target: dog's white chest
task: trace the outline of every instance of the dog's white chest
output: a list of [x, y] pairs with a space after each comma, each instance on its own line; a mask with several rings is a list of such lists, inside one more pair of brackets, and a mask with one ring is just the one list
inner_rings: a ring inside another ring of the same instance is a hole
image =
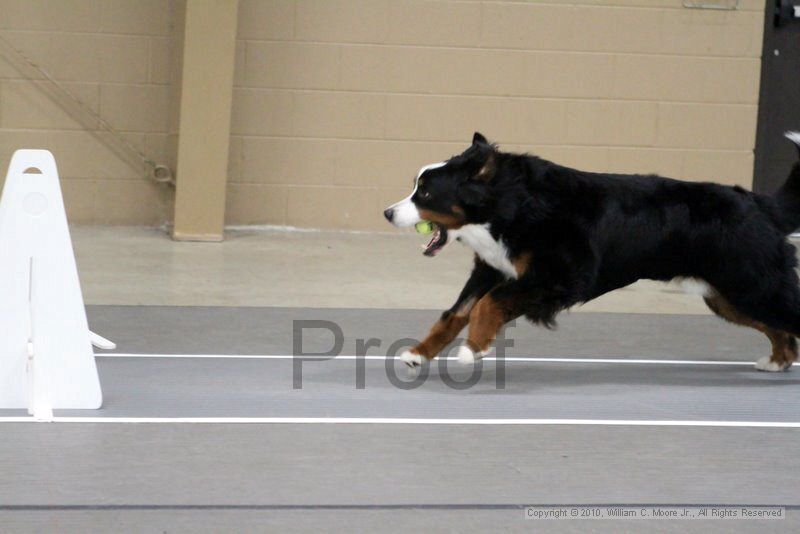
[[488, 225], [466, 225], [456, 230], [450, 231], [464, 244], [473, 249], [484, 262], [498, 270], [508, 277], [516, 279], [519, 275], [508, 257], [508, 251], [505, 245], [500, 241], [494, 239], [488, 229]]

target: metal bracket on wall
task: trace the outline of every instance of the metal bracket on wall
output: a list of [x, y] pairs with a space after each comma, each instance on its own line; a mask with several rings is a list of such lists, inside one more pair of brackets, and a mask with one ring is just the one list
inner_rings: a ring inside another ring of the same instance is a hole
[[[26, 78], [41, 88], [44, 88], [36, 82], [45, 81], [55, 93], [46, 93], [57, 103], [63, 107], [66, 103], [69, 107], [68, 111], [75, 115], [80, 116], [84, 125], [91, 125], [110, 134], [117, 144], [114, 148], [122, 149], [131, 162], [140, 162], [145, 165], [147, 176], [156, 182], [175, 185], [175, 180], [172, 170], [166, 165], [160, 163], [149, 157], [136, 147], [96, 112], [60, 84], [44, 69], [9, 42], [4, 36], [0, 33], [0, 52], [23, 68], [30, 69], [39, 75], [42, 79]], [[101, 138], [105, 142], [107, 138]]]
[[693, 9], [724, 10], [736, 10], [739, 8], [740, 0], [719, 0], [715, 1], [711, 0], [683, 0], [683, 7]]

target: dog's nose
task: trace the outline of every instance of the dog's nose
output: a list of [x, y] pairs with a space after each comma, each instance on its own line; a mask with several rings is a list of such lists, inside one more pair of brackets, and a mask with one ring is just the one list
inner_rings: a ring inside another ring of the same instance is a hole
[[393, 214], [393, 209], [391, 208], [389, 208], [385, 210], [384, 211], [383, 213], [385, 217], [389, 222], [392, 222]]

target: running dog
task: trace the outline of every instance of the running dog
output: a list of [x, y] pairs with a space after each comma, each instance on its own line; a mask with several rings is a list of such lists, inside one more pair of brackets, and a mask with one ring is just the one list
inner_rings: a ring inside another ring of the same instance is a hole
[[[434, 224], [433, 236], [424, 253], [432, 257], [454, 238], [476, 251], [474, 269], [454, 305], [443, 313], [422, 342], [401, 354], [400, 359], [413, 368], [434, 357], [469, 323], [467, 342], [458, 349], [458, 360], [466, 364], [484, 357], [501, 326], [520, 316], [550, 328], [560, 311], [641, 279], [667, 281], [678, 278], [698, 280], [709, 309], [729, 322], [758, 329], [770, 339], [773, 354], [760, 358], [755, 365], [760, 371], [786, 371], [798, 357], [796, 336], [800, 336], [800, 296], [795, 249], [786, 239], [800, 224], [800, 162], [795, 164], [784, 186], [773, 196], [758, 195], [742, 188], [709, 183], [692, 183], [651, 175], [630, 175], [585, 172], [555, 164], [535, 156], [502, 152], [477, 131], [469, 149], [445, 161], [423, 167], [415, 178], [412, 194], [385, 210], [385, 218], [397, 227], [408, 227], [425, 220]], [[800, 132], [788, 132], [787, 137], [800, 149]]]

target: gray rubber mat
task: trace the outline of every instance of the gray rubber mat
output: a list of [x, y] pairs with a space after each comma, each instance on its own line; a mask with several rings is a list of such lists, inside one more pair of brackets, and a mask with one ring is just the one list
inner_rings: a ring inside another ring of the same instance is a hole
[[[800, 422], [800, 377], [795, 373], [763, 373], [743, 365], [662, 365], [650, 363], [627, 363], [483, 362], [478, 367], [464, 366], [453, 360], [438, 360], [424, 367], [418, 376], [409, 376], [405, 364], [391, 360], [306, 360], [302, 362], [289, 360], [222, 358], [136, 358], [100, 357], [98, 366], [105, 397], [102, 410], [57, 410], [55, 415], [107, 417], [271, 417], [556, 419], [693, 420]], [[19, 411], [2, 410], [0, 415], [22, 415]]]
[[518, 506], [528, 504], [688, 504], [797, 505], [800, 492], [800, 456], [795, 454], [797, 431], [783, 429], [639, 427], [480, 427], [393, 425], [279, 425], [61, 424], [4, 424], [4, 439], [0, 441], [0, 519], [4, 532], [57, 531], [191, 532], [334, 531], [494, 532], [499, 531], [616, 532], [794, 532], [798, 526], [799, 511], [792, 507], [782, 521], [526, 521]]
[[[357, 339], [377, 339], [382, 343], [368, 353], [386, 355], [391, 345], [399, 340], [424, 336], [441, 312], [425, 310], [185, 307], [88, 306], [88, 312], [91, 329], [118, 343], [118, 352], [197, 354], [293, 354], [294, 329], [302, 330], [305, 321], [326, 321], [341, 329], [343, 340], [342, 354], [355, 354]], [[769, 352], [769, 344], [762, 333], [728, 324], [713, 316], [589, 313], [561, 314], [558, 329], [552, 331], [537, 327], [524, 320], [518, 320], [505, 333], [515, 343], [506, 353], [511, 356], [566, 357], [613, 357], [755, 361]], [[302, 349], [305, 353], [327, 351], [333, 346], [334, 336], [329, 328], [303, 328]]]
[[[448, 361], [446, 370], [434, 363], [421, 386], [409, 390], [405, 366], [381, 359], [308, 360], [302, 364], [302, 389], [295, 389], [298, 377], [291, 359], [97, 357], [106, 404], [100, 411], [56, 411], [59, 416], [97, 417], [120, 422], [3, 423], [0, 448], [0, 522], [3, 532], [172, 531], [402, 531], [713, 532], [786, 532], [800, 529], [800, 460], [797, 428], [649, 426], [356, 424], [235, 424], [222, 419], [234, 417], [351, 417], [473, 419], [602, 419], [651, 421], [800, 422], [800, 371], [761, 374], [748, 365], [769, 350], [761, 334], [728, 325], [712, 317], [604, 314], [562, 315], [560, 328], [553, 333], [521, 322], [509, 332], [516, 345], [507, 352], [512, 357], [619, 359], [619, 363], [538, 361], [483, 362], [478, 381], [463, 389], [473, 370]], [[234, 308], [94, 307], [88, 309], [92, 329], [120, 344], [117, 353], [292, 355], [294, 321], [333, 321], [342, 329], [342, 354], [354, 355], [357, 338], [381, 340], [368, 354], [383, 356], [394, 341], [423, 334], [439, 313], [431, 311]], [[532, 504], [665, 505], [787, 505], [787, 518], [779, 521], [614, 521], [526, 522], [519, 507]], [[308, 329], [303, 340], [304, 352], [324, 352], [332, 345], [331, 331]], [[629, 360], [710, 360], [733, 363], [716, 365], [637, 363]], [[221, 418], [215, 423], [145, 423], [165, 418]], [[25, 417], [20, 411], [2, 411], [0, 416]]]
[[[308, 417], [381, 418], [694, 420], [800, 422], [800, 377], [793, 371], [778, 374], [757, 372], [749, 365], [691, 365], [689, 360], [747, 362], [764, 342], [759, 333], [733, 327], [711, 317], [598, 314], [565, 315], [561, 328], [553, 333], [523, 322], [507, 332], [515, 344], [508, 351], [510, 358], [617, 358], [620, 362], [484, 361], [476, 368], [437, 358], [412, 379], [404, 365], [391, 359], [294, 360], [290, 359], [98, 357], [98, 365], [105, 401], [99, 411], [56, 411], [60, 416], [130, 417], [247, 417], [254, 418]], [[358, 339], [374, 338], [382, 343], [366, 352], [377, 358], [394, 350], [389, 346], [435, 319], [438, 313], [429, 311], [238, 308], [90, 307], [89, 314], [92, 328], [120, 344], [116, 353], [280, 355], [325, 352], [335, 344], [332, 330], [341, 330], [341, 354], [354, 355]], [[306, 326], [301, 349], [294, 339], [300, 320]], [[688, 363], [670, 365], [653, 361], [657, 356]], [[0, 415], [13, 416], [23, 412], [4, 410]]]

